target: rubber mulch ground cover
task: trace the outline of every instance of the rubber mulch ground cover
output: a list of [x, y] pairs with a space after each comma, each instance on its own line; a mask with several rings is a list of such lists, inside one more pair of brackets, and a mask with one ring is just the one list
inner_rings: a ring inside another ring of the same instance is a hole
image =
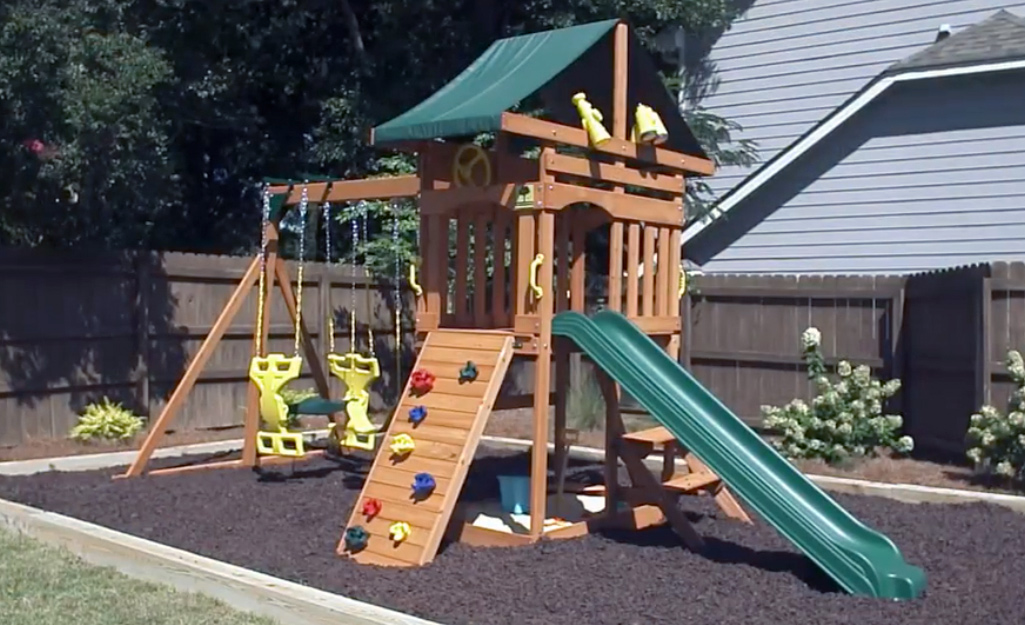
[[[701, 556], [687, 552], [667, 529], [603, 535], [516, 548], [490, 549], [451, 545], [429, 567], [400, 570], [363, 567], [336, 557], [333, 548], [362, 482], [365, 463], [344, 465], [323, 459], [260, 476], [246, 470], [215, 470], [132, 480], [109, 481], [110, 471], [0, 478], [0, 497], [68, 515], [218, 559], [450, 625], [630, 625], [653, 624], [908, 625], [977, 623], [1019, 625], [1025, 622], [1025, 516], [991, 505], [909, 505], [879, 498], [836, 496], [853, 514], [893, 538], [911, 563], [925, 568], [930, 579], [924, 599], [900, 603], [844, 595], [773, 529], [758, 519], [754, 527], [718, 518], [705, 500], [684, 498], [683, 505], [707, 540], [708, 554]], [[481, 449], [463, 495], [474, 498], [497, 496], [495, 474], [528, 469], [524, 453]], [[580, 464], [573, 469], [574, 478], [585, 482], [600, 476], [600, 466]]]

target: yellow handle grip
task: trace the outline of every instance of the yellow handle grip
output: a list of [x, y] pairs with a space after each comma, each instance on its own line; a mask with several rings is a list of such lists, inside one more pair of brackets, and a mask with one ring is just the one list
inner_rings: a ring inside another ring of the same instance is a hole
[[415, 263], [410, 263], [408, 273], [408, 281], [416, 296], [422, 296], [423, 290], [417, 281], [417, 272]]
[[686, 294], [687, 286], [687, 275], [683, 263], [680, 266], [680, 273], [678, 287], [678, 297], [682, 298]]
[[535, 299], [539, 300], [544, 296], [544, 291], [538, 282], [538, 271], [544, 260], [544, 255], [539, 253], [535, 257], [530, 264], [530, 271], [529, 284]]

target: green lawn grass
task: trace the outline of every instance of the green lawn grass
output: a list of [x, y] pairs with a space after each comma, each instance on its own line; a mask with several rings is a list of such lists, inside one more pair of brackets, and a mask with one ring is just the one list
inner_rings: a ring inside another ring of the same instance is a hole
[[179, 592], [169, 587], [137, 581], [117, 572], [113, 569], [88, 565], [66, 550], [54, 548], [6, 530], [0, 530], [0, 624], [10, 625], [275, 625], [276, 621], [236, 611], [213, 599], [199, 594]]

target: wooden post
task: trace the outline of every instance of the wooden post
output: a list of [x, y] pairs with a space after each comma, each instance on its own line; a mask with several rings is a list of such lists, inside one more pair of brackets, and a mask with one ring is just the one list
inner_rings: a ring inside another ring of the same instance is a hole
[[133, 477], [141, 475], [168, 426], [177, 414], [188, 394], [192, 389], [213, 352], [234, 319], [246, 297], [258, 279], [260, 267], [260, 260], [257, 256], [251, 262], [247, 270], [187, 368], [184, 374], [158, 418], [151, 426], [147, 436], [138, 454], [124, 476]]
[[626, 314], [631, 318], [638, 316], [639, 290], [639, 278], [638, 274], [640, 261], [640, 224], [635, 222], [628, 225], [627, 255]]
[[582, 220], [573, 220], [572, 243], [572, 258], [570, 284], [570, 305], [573, 311], [586, 312], [586, 229]]
[[[673, 228], [670, 237], [670, 254], [671, 258], [670, 275], [670, 294], [668, 316], [679, 318], [681, 297], [679, 293], [679, 286], [682, 269], [681, 240], [682, 230], [678, 228]], [[675, 332], [670, 336], [667, 348], [669, 355], [675, 360], [679, 361], [681, 336], [680, 332]]]
[[[552, 324], [554, 313], [555, 294], [552, 289], [554, 275], [553, 260], [555, 252], [555, 212], [545, 211], [538, 216], [537, 249], [545, 258], [538, 271], [538, 283], [544, 290], [542, 297], [534, 300], [539, 323], [537, 358], [535, 364], [533, 438], [531, 472], [530, 535], [533, 540], [538, 540], [542, 537], [546, 512], [548, 480], [548, 435], [550, 394], [551, 390]], [[544, 166], [545, 158], [554, 152], [553, 147], [547, 146], [542, 149], [541, 160], [540, 181], [546, 184], [555, 178], [546, 172]], [[520, 239], [526, 234], [521, 226]], [[533, 239], [533, 232], [526, 238]]]
[[[615, 29], [614, 36], [613, 101], [613, 125], [612, 134], [616, 139], [626, 140], [629, 114], [628, 108], [628, 26], [624, 23], [618, 23]], [[608, 287], [608, 308], [615, 311], [622, 311], [623, 246], [624, 238], [624, 225], [622, 221], [614, 220], [610, 228], [610, 257]], [[623, 185], [616, 185], [614, 192], [620, 194], [626, 193]], [[625, 168], [625, 163], [621, 160], [617, 160], [616, 167]]]
[[647, 317], [655, 314], [655, 265], [654, 260], [656, 253], [656, 227], [649, 224], [644, 227], [643, 236], [644, 243], [643, 256], [642, 297], [641, 315]]
[[488, 222], [493, 222], [493, 208], [478, 207], [479, 212], [475, 215], [474, 224], [473, 265], [474, 269], [473, 279], [474, 285], [472, 326], [479, 328], [493, 328], [493, 320], [488, 318], [487, 311], [487, 272]]

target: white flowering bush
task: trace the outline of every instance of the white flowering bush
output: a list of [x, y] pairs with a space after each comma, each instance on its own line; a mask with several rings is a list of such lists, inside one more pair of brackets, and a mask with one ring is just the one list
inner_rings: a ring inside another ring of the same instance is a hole
[[809, 378], [814, 381], [816, 395], [810, 404], [798, 398], [783, 407], [761, 406], [765, 427], [779, 435], [772, 443], [780, 453], [791, 459], [817, 458], [834, 463], [856, 458], [876, 455], [882, 450], [900, 453], [910, 452], [913, 448], [913, 438], [899, 435], [903, 421], [901, 415], [883, 415], [883, 403], [900, 389], [900, 381], [896, 379], [883, 383], [873, 377], [867, 365], [852, 366], [848, 361], [841, 361], [834, 376], [829, 375], [821, 353], [821, 332], [810, 326], [801, 336], [803, 357], [808, 367]]
[[1020, 352], [1013, 350], [1008, 353], [1006, 362], [1009, 373], [1017, 388], [1010, 398], [1006, 416], [991, 405], [983, 406], [978, 413], [972, 415], [967, 435], [969, 449], [966, 454], [978, 473], [1008, 479], [1020, 482], [1025, 480], [1025, 362]]

